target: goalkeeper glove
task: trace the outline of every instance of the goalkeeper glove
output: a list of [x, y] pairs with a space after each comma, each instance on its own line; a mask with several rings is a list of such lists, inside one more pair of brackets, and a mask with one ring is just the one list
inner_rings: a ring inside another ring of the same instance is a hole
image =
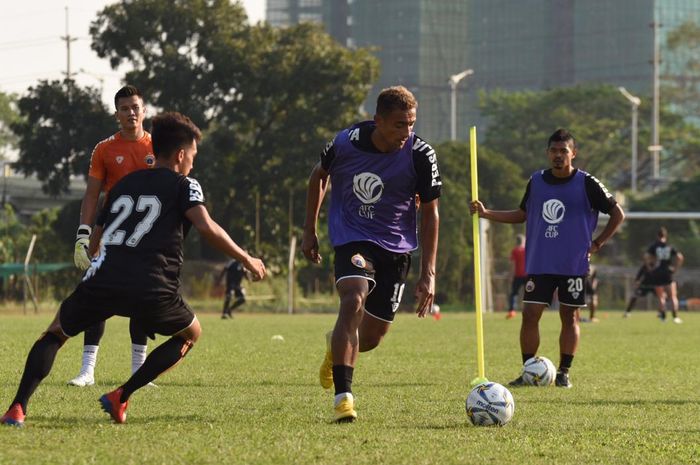
[[90, 267], [91, 260], [88, 252], [89, 246], [89, 239], [91, 232], [91, 227], [83, 224], [78, 227], [74, 253], [74, 262], [76, 267], [82, 270], [85, 270]]

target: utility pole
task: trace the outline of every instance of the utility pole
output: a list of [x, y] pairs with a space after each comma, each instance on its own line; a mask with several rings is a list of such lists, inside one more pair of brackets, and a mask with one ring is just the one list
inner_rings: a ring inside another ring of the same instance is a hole
[[60, 39], [66, 42], [66, 70], [64, 73], [67, 79], [73, 79], [73, 77], [76, 73], [71, 73], [71, 43], [76, 41], [78, 39], [71, 36], [69, 32], [69, 9], [66, 5], [65, 10], [65, 36], [61, 36]]
[[652, 156], [652, 185], [657, 189], [660, 179], [660, 169], [659, 160], [662, 147], [659, 142], [660, 108], [660, 89], [659, 68], [660, 63], [659, 28], [663, 26], [656, 19], [651, 25], [653, 32], [653, 45], [654, 49], [653, 54], [653, 97], [652, 120], [652, 137], [651, 144], [648, 148]]

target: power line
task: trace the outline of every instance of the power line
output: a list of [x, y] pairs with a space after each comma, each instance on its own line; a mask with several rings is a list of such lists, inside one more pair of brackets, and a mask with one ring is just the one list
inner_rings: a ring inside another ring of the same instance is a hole
[[51, 36], [47, 36], [43, 37], [39, 37], [30, 39], [26, 39], [16, 40], [4, 42], [0, 42], [0, 49], [13, 48], [22, 48], [46, 44], [57, 41], [59, 37]]

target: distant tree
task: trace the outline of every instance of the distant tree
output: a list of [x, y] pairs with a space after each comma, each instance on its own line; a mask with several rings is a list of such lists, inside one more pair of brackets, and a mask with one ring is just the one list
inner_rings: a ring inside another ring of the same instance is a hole
[[126, 81], [136, 86], [147, 96], [149, 103], [161, 108], [186, 114], [203, 129], [221, 113], [220, 104], [229, 100], [236, 101], [243, 90], [240, 84], [248, 57], [243, 53], [250, 38], [245, 12], [241, 6], [228, 0], [177, 0], [165, 2], [161, 0], [135, 0], [115, 3], [104, 8], [91, 25], [92, 48], [102, 58], [107, 58], [114, 69], [127, 62], [134, 68], [126, 74]]
[[19, 121], [20, 117], [16, 105], [17, 95], [0, 92], [0, 161], [7, 160], [9, 153], [16, 148], [18, 140], [16, 134], [11, 130], [11, 126]]
[[[448, 301], [463, 301], [467, 295], [473, 295], [473, 251], [472, 220], [467, 203], [471, 200], [471, 185], [469, 165], [469, 145], [461, 142], [449, 142], [435, 146], [443, 182], [443, 192], [440, 202], [440, 235], [437, 267], [438, 281], [437, 292], [444, 295]], [[514, 209], [518, 207], [527, 179], [517, 165], [501, 154], [485, 146], [479, 149], [479, 197], [489, 208], [504, 209]], [[506, 256], [513, 242], [514, 228], [493, 223], [490, 228], [491, 250], [496, 257]]]
[[78, 87], [72, 79], [62, 81], [40, 81], [38, 85], [29, 88], [27, 95], [19, 100], [18, 106], [21, 119], [10, 126], [19, 139], [19, 158], [13, 167], [28, 176], [35, 174], [42, 183], [43, 191], [56, 196], [68, 190], [71, 175], [87, 176], [90, 156], [95, 145], [116, 130], [115, 122], [102, 104], [99, 90], [90, 87], [84, 88]]
[[700, 114], [700, 24], [690, 21], [682, 24], [669, 32], [666, 38], [666, 46], [663, 64], [663, 80], [664, 86], [662, 92], [663, 99], [672, 102], [675, 110], [685, 116], [689, 116], [694, 119], [696, 123], [700, 122], [697, 118]]
[[265, 24], [250, 26], [240, 5], [225, 0], [164, 2], [157, 0], [142, 0], [111, 5], [101, 11], [91, 28], [92, 46], [101, 57], [109, 58], [113, 66], [128, 62], [133, 68], [125, 79], [140, 87], [156, 107], [188, 113], [206, 132], [193, 175], [202, 180], [213, 215], [249, 246], [253, 245], [256, 196], [260, 198], [261, 252], [274, 261], [285, 264], [291, 203], [292, 233], [298, 234], [302, 220], [306, 179], [322, 148], [334, 133], [360, 117], [359, 108], [378, 72], [378, 63], [366, 50], [350, 50], [338, 44], [317, 26], [307, 24], [286, 28], [273, 28]]
[[[569, 129], [576, 136], [579, 147], [575, 166], [590, 172], [600, 179], [612, 190], [623, 190], [629, 188], [631, 159], [630, 138], [630, 110], [628, 105], [615, 87], [604, 85], [595, 85], [555, 89], [539, 92], [518, 92], [508, 93], [500, 91], [481, 96], [480, 107], [489, 120], [484, 144], [502, 153], [522, 167], [526, 175], [547, 165], [545, 154], [548, 137], [559, 127]], [[662, 159], [662, 174], [670, 178], [687, 177], [699, 166], [700, 131], [666, 106], [662, 108], [660, 138], [664, 149]], [[639, 120], [639, 154], [638, 177], [642, 189], [649, 185], [651, 175], [650, 158], [644, 148], [650, 136], [649, 124], [651, 103], [649, 98], [643, 97]]]

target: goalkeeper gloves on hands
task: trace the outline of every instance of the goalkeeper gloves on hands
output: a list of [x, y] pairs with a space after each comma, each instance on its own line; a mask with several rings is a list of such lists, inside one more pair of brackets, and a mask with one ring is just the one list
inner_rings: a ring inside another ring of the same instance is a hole
[[91, 233], [91, 227], [83, 224], [78, 227], [74, 252], [74, 262], [76, 267], [82, 270], [85, 270], [90, 267], [91, 261], [88, 250], [89, 248], [89, 237]]

